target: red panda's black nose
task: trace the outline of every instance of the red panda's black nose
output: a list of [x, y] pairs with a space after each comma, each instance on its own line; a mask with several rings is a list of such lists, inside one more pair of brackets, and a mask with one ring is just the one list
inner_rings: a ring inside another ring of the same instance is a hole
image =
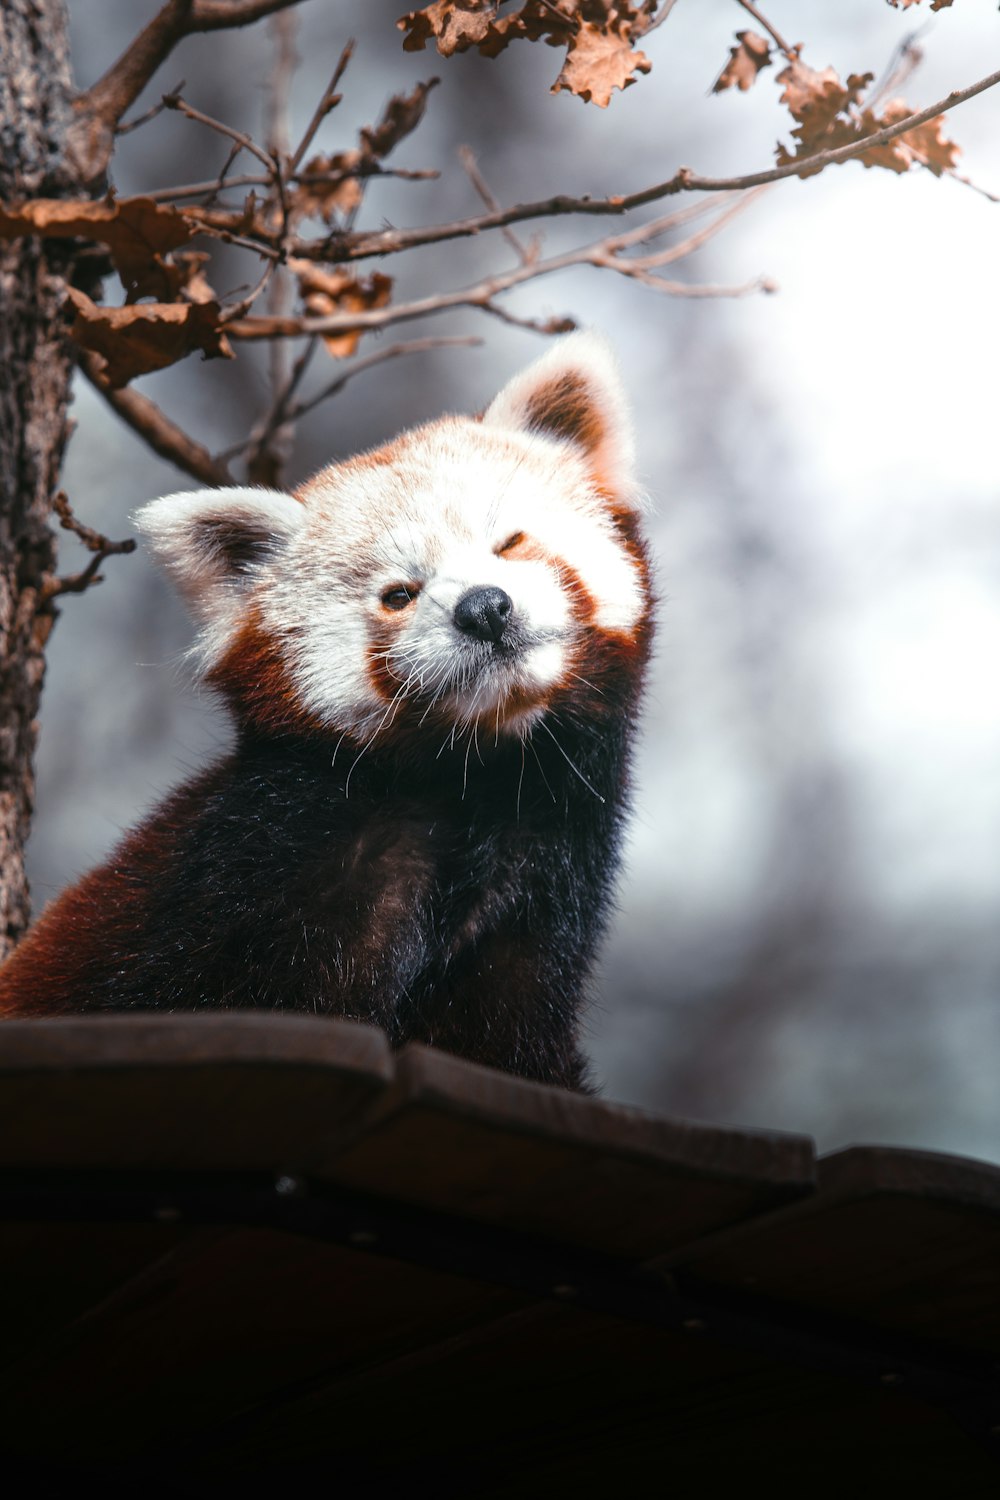
[[474, 636], [481, 640], [499, 643], [509, 623], [513, 607], [511, 597], [501, 588], [484, 586], [471, 589], [460, 598], [454, 609], [454, 623], [460, 631]]

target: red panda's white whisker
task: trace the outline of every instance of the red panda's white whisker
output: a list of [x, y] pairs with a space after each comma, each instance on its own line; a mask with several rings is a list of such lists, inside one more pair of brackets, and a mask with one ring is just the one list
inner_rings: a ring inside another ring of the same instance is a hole
[[603, 690], [599, 688], [588, 679], [568, 668], [568, 675], [572, 677], [586, 686], [601, 697], [605, 697], [606, 695]]
[[463, 775], [462, 800], [464, 801], [467, 789], [469, 759], [473, 742], [472, 731], [470, 727], [469, 732], [469, 738], [463, 766]]
[[552, 730], [544, 721], [540, 721], [539, 727], [547, 733], [567, 763], [580, 780], [602, 804], [606, 801], [605, 797], [593, 787], [591, 783], [575, 764], [560, 744]]
[[403, 695], [405, 685], [399, 689], [390, 702], [382, 718], [369, 738], [362, 747], [350, 768], [344, 784], [344, 792], [345, 800], [349, 795], [350, 781], [357, 766], [361, 759], [370, 747], [385, 724], [390, 715]]
[[531, 750], [537, 765], [543, 782], [553, 803], [558, 801], [547, 778], [536, 748], [533, 741], [529, 740], [521, 742], [527, 745]]

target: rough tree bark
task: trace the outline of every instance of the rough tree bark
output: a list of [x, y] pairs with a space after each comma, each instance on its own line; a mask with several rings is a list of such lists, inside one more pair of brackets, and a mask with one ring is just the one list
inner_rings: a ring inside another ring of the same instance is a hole
[[[63, 281], [51, 247], [47, 252], [37, 239], [0, 245], [0, 959], [10, 951], [27, 927], [30, 904], [23, 855], [33, 806], [33, 759], [37, 733], [36, 720], [44, 672], [44, 647], [55, 613], [45, 602], [45, 581], [53, 572], [55, 546], [48, 520], [68, 430], [67, 410], [72, 362], [61, 315]], [[64, 156], [65, 131], [70, 121], [70, 80], [66, 18], [62, 0], [2, 0], [0, 7], [0, 199], [16, 199], [40, 194], [59, 195], [76, 187]]]

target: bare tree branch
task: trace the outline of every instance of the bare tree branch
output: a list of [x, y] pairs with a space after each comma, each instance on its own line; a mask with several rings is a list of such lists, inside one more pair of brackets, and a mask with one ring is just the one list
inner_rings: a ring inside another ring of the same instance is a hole
[[[654, 223], [620, 235], [612, 236], [544, 260], [523, 262], [509, 271], [492, 275], [469, 287], [370, 310], [329, 314], [324, 316], [238, 318], [227, 324], [227, 334], [234, 339], [252, 340], [338, 334], [382, 328], [460, 307], [472, 307], [503, 317], [494, 304], [497, 297], [519, 285], [579, 264], [612, 269], [639, 279], [648, 276], [648, 266], [619, 259], [620, 250], [667, 232], [679, 217], [671, 214]], [[706, 240], [743, 206], [738, 204], [724, 210], [717, 223], [677, 247], [677, 255], [656, 258], [658, 265], [679, 257]], [[651, 279], [647, 282], [663, 292], [678, 288], [677, 295], [731, 295], [723, 288], [697, 293], [688, 284], [668, 283]], [[743, 295], [754, 288], [767, 292], [774, 289], [773, 283], [762, 280], [737, 288], [732, 295]], [[528, 326], [538, 329], [538, 323], [530, 322]]]
[[[599, 199], [560, 195], [463, 220], [411, 229], [392, 229], [351, 236], [338, 245], [324, 245], [324, 258], [343, 262], [397, 253], [419, 246], [471, 236], [528, 220], [576, 214], [595, 216], [617, 216], [669, 196], [694, 191], [713, 193], [740, 191], [844, 162], [915, 128], [1000, 83], [1000, 70], [963, 89], [954, 91], [936, 103], [874, 133], [847, 144], [756, 173], [727, 178], [705, 178], [683, 166], [671, 178], [638, 191]], [[291, 253], [305, 258], [316, 257], [315, 242], [295, 241], [289, 246]]]
[[53, 598], [66, 593], [82, 593], [89, 587], [102, 581], [98, 570], [107, 556], [129, 554], [135, 550], [137, 544], [134, 537], [114, 542], [78, 520], [65, 493], [59, 490], [53, 498], [52, 505], [62, 528], [73, 532], [93, 556], [87, 567], [77, 574], [64, 577], [48, 577], [40, 591], [38, 602], [39, 608], [48, 605]]
[[751, 0], [737, 0], [738, 4], [754, 18], [771, 37], [780, 51], [791, 61], [798, 57], [798, 48], [790, 47], [778, 31], [763, 15]]
[[300, 0], [170, 0], [134, 39], [119, 58], [93, 86], [78, 96], [74, 103], [77, 119], [70, 132], [69, 151], [85, 180], [93, 181], [103, 173], [113, 149], [116, 125], [178, 43], [192, 33], [242, 27], [295, 4]]
[[665, 23], [678, 0], [663, 0], [659, 12], [650, 23], [644, 34], [648, 36], [652, 32]]
[[[480, 198], [492, 212], [499, 212], [499, 204], [482, 175], [473, 152], [467, 145], [459, 146], [458, 156], [462, 166]], [[501, 225], [501, 232], [523, 263], [528, 263], [533, 257], [531, 249], [523, 244], [509, 227]]]
[[572, 317], [566, 316], [535, 319], [517, 316], [496, 303], [489, 302], [482, 304], [481, 310], [495, 317], [500, 321], [512, 326], [549, 336], [557, 335], [574, 331], [579, 325]]
[[349, 39], [342, 51], [330, 81], [289, 164], [289, 172], [295, 174], [324, 119], [339, 102], [341, 97], [336, 91], [338, 85], [353, 55], [355, 44], [354, 39]]
[[[167, 96], [162, 96], [160, 100], [140, 115], [128, 121], [123, 121], [115, 127], [115, 135], [120, 136], [128, 134], [148, 123], [155, 118], [167, 107], [166, 102]], [[186, 85], [182, 78], [169, 93], [169, 95], [180, 95]]]
[[267, 452], [275, 434], [283, 428], [288, 428], [293, 420], [289, 415], [289, 405], [322, 341], [316, 336], [307, 341], [306, 346], [296, 361], [287, 379], [281, 387], [275, 389], [270, 407], [258, 418], [247, 440], [226, 451], [224, 456], [227, 460], [239, 454], [245, 454], [248, 473], [253, 474], [261, 469], [263, 462], [262, 456]]
[[308, 400], [292, 403], [291, 398], [300, 383], [307, 366], [319, 344], [319, 338], [312, 339], [297, 362], [288, 386], [281, 394], [281, 400], [257, 425], [247, 440], [226, 450], [219, 457], [227, 461], [247, 453], [248, 467], [252, 466], [255, 453], [266, 448], [274, 428], [282, 422], [294, 422], [327, 400], [340, 393], [355, 376], [395, 358], [440, 348], [481, 346], [483, 340], [473, 336], [451, 337], [429, 337], [388, 346], [356, 360], [333, 381]]
[[235, 189], [245, 187], [268, 186], [272, 178], [259, 174], [242, 174], [238, 176], [222, 178], [221, 174], [218, 178], [208, 181], [161, 189], [154, 189], [142, 195], [156, 202], [169, 202], [191, 197], [197, 197], [217, 194], [220, 188]]
[[454, 347], [479, 347], [484, 341], [476, 336], [431, 336], [385, 347], [358, 359], [336, 379], [325, 387], [314, 397], [289, 407], [287, 413], [288, 420], [296, 420], [341, 391], [356, 376], [392, 359], [409, 355], [427, 352], [434, 349]]
[[234, 141], [239, 147], [248, 151], [260, 160], [271, 174], [269, 180], [275, 180], [279, 174], [279, 164], [273, 155], [257, 146], [251, 137], [219, 121], [190, 105], [178, 95], [164, 95], [163, 100], [164, 106], [168, 109], [177, 111], [194, 121], [202, 124]]
[[225, 462], [212, 456], [208, 450], [191, 438], [173, 422], [149, 399], [131, 388], [111, 389], [101, 374], [99, 358], [81, 349], [77, 356], [79, 366], [86, 377], [112, 408], [156, 453], [196, 479], [211, 486], [221, 486], [231, 483], [232, 479]]

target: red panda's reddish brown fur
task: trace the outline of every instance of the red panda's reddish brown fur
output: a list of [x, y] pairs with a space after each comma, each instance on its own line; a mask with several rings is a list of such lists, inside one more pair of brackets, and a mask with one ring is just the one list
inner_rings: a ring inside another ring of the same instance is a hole
[[239, 729], [235, 752], [169, 798], [99, 867], [48, 908], [0, 974], [0, 1015], [57, 1015], [82, 1010], [266, 1007], [353, 1017], [383, 1026], [394, 1044], [418, 1039], [533, 1078], [582, 1087], [587, 1075], [578, 1040], [580, 1005], [611, 897], [628, 790], [629, 756], [652, 629], [650, 576], [635, 492], [627, 414], [613, 362], [600, 340], [581, 334], [562, 341], [504, 389], [480, 419], [446, 418], [317, 475], [292, 496], [264, 490], [207, 491], [155, 501], [138, 520], [198, 616], [203, 677], [225, 697]]

